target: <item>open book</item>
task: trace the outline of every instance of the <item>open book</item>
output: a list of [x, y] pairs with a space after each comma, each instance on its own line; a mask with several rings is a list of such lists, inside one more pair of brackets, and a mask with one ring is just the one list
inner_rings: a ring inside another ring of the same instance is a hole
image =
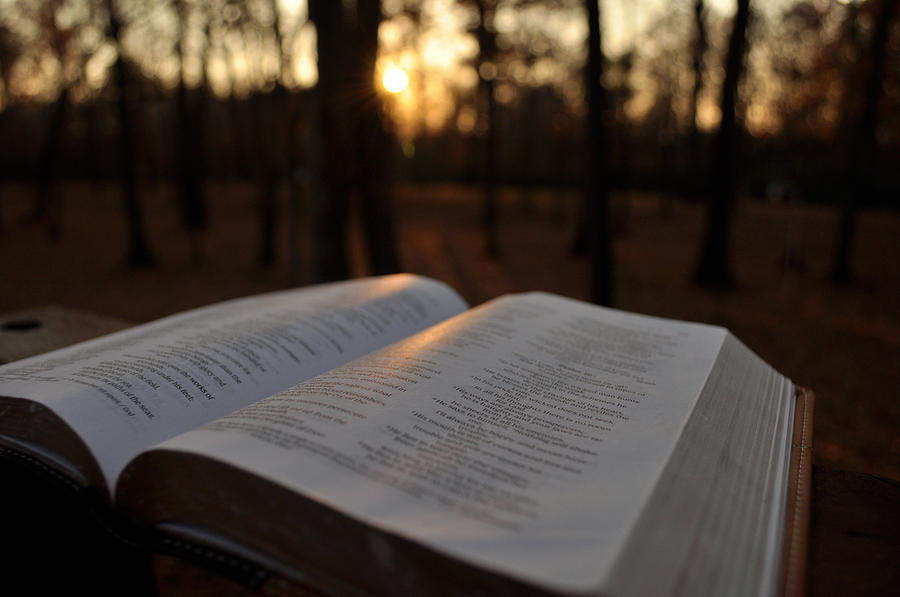
[[808, 419], [797, 407], [794, 386], [722, 328], [631, 314], [542, 293], [505, 296], [470, 310], [453, 290], [438, 282], [408, 274], [351, 281], [242, 299], [192, 311], [0, 368], [0, 444], [8, 454], [32, 461], [101, 496], [117, 512], [162, 535], [242, 558], [299, 585], [332, 594], [511, 593], [588, 594], [779, 594], [782, 590], [797, 501], [792, 488], [795, 427]]

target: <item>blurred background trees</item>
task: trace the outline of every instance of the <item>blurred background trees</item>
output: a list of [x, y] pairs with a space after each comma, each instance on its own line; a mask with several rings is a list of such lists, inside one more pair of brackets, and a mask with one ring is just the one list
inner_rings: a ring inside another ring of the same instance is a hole
[[[201, 263], [210, 202], [209, 181], [245, 181], [257, 187], [257, 260], [265, 267], [282, 258], [292, 261], [291, 283], [337, 279], [350, 275], [348, 226], [359, 220], [370, 273], [400, 269], [391, 191], [393, 181], [470, 183], [480, 188], [483, 249], [488, 258], [501, 254], [499, 188], [519, 187], [524, 209], [535, 185], [589, 188], [591, 197], [604, 197], [604, 188], [658, 192], [664, 214], [674, 196], [710, 202], [705, 237], [694, 239], [700, 257], [696, 280], [722, 287], [732, 283], [730, 233], [735, 196], [842, 205], [831, 274], [835, 280], [850, 280], [855, 212], [870, 205], [893, 205], [898, 194], [900, 74], [895, 0], [686, 0], [674, 3], [558, 0], [180, 0], [3, 0], [0, 22], [0, 176], [4, 180], [33, 180], [35, 197], [29, 222], [42, 224], [54, 239], [63, 233], [61, 179], [119, 180], [129, 243], [125, 256], [134, 266], [153, 263], [142, 211], [160, 208], [141, 198], [147, 185], [168, 184], [195, 262]], [[586, 202], [575, 246], [587, 249], [588, 233], [604, 239], [627, 228], [627, 201], [598, 212]], [[288, 228], [291, 239], [284, 256], [276, 240], [279, 228]]]

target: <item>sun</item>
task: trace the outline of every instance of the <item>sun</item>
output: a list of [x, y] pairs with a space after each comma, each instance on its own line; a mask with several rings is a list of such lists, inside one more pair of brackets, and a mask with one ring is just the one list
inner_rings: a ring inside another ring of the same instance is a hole
[[393, 67], [386, 70], [382, 78], [382, 85], [389, 93], [399, 93], [403, 91], [408, 87], [409, 79], [404, 69]]

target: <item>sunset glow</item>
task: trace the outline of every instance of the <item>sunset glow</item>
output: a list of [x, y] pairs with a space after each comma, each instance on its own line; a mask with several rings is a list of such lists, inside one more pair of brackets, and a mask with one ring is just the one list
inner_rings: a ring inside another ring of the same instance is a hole
[[409, 81], [408, 75], [401, 69], [396, 67], [387, 69], [382, 78], [382, 85], [389, 93], [399, 93], [403, 91], [408, 87]]
[[[0, 0], [0, 39], [5, 30], [21, 53], [0, 60], [0, 112], [15, 103], [52, 102], [66, 82], [71, 83], [73, 102], [94, 99], [111, 80], [110, 74], [120, 52], [161, 89], [173, 90], [182, 78], [187, 88], [207, 87], [217, 98], [246, 98], [273, 90], [276, 81], [292, 91], [311, 89], [318, 83], [317, 28], [310, 19], [306, 0], [277, 0], [273, 3], [225, 1], [220, 18], [210, 18], [209, 7], [221, 5], [206, 0], [186, 3], [151, 2], [152, 10], [128, 12], [120, 48], [104, 34], [108, 27], [102, 14], [92, 12], [86, 0], [35, 1], [47, 13], [40, 22], [29, 0]], [[533, 94], [559, 98], [558, 106], [546, 109], [578, 118], [585, 113], [583, 75], [587, 26], [583, 7], [579, 3], [497, 2], [492, 27], [498, 54], [485, 62], [480, 60], [476, 4], [447, 0], [385, 0], [378, 32], [377, 60], [371, 82], [380, 90], [395, 133], [409, 139], [450, 128], [466, 133], [476, 130], [472, 112], [477, 101], [479, 76], [493, 84], [494, 98], [503, 109], [515, 111]], [[676, 127], [686, 131], [695, 121], [703, 131], [713, 131], [720, 121], [719, 99], [728, 21], [734, 13], [734, 0], [707, 0], [710, 43], [705, 59], [698, 107], [692, 112], [689, 92], [693, 79], [689, 57], [694, 24], [690, 13], [660, 0], [643, 0], [637, 3], [602, 3], [603, 47], [608, 64], [607, 85], [621, 102], [619, 116], [635, 124], [669, 113]], [[754, 135], [778, 134], [784, 123], [780, 113], [786, 105], [799, 111], [802, 94], [786, 94], [774, 69], [786, 54], [800, 66], [813, 64], [814, 52], [788, 51], [791, 37], [779, 16], [800, 0], [784, 0], [759, 6], [761, 38], [749, 47], [746, 88], [754, 91], [746, 106], [746, 124]], [[833, 129], [841, 96], [831, 92], [816, 121], [824, 134]], [[844, 10], [831, 10], [822, 32], [836, 36]], [[183, 16], [175, 8], [184, 4]]]

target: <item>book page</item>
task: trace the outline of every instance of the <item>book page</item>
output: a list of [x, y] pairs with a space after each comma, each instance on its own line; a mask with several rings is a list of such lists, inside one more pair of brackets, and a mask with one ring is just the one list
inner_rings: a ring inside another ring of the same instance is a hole
[[555, 590], [585, 591], [598, 589], [660, 474], [712, 368], [726, 332], [720, 328], [638, 316], [537, 293], [495, 300], [438, 326], [164, 443], [161, 448], [199, 453], [244, 468], [380, 528], [422, 542], [437, 550]]
[[124, 464], [145, 448], [410, 335], [465, 310], [465, 304], [453, 290], [438, 282], [408, 274], [336, 283], [239, 299], [183, 313], [75, 346], [0, 367], [0, 395], [29, 399], [47, 405], [79, 434], [96, 457], [111, 489]]
[[[784, 484], [780, 474], [790, 441], [790, 393], [784, 391], [792, 384], [729, 333], [722, 345], [714, 368], [701, 393], [693, 413], [646, 507], [617, 560], [607, 588], [611, 595], [772, 595], [778, 576], [776, 552], [783, 522]], [[640, 574], [648, 561], [653, 563], [653, 574]]]

